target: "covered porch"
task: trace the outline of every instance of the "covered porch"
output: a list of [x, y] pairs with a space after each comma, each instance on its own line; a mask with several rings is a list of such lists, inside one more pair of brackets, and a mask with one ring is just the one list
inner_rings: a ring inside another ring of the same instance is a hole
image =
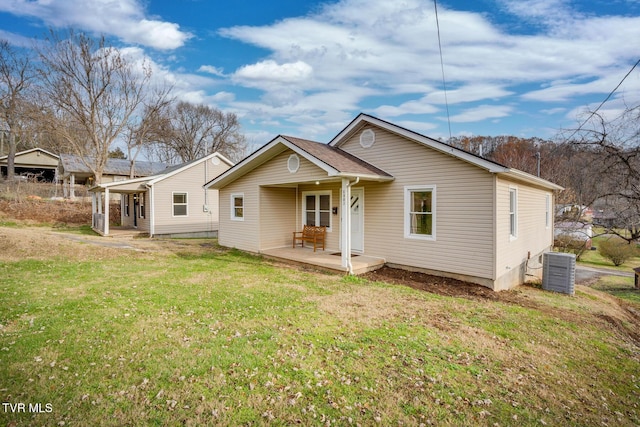
[[[102, 184], [94, 187], [90, 189], [92, 205], [92, 229], [102, 236], [139, 235], [149, 234], [148, 223], [146, 218], [144, 196], [146, 189], [143, 184], [149, 180], [146, 178], [139, 178], [123, 182], [114, 182]], [[120, 226], [110, 226], [109, 222], [110, 214], [110, 203], [111, 197], [115, 194], [120, 196]]]
[[[261, 254], [270, 259], [326, 271], [348, 274], [350, 269], [342, 264], [342, 253], [329, 250], [318, 250], [314, 252], [312, 248], [304, 247], [300, 247], [290, 248], [278, 248], [261, 251]], [[363, 255], [351, 254], [351, 273], [356, 275], [365, 273], [383, 267], [385, 263], [385, 259]]]

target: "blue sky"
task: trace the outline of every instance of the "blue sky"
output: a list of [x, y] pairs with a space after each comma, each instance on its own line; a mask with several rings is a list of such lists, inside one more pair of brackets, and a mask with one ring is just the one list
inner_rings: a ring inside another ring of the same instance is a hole
[[[103, 34], [132, 56], [145, 57], [154, 64], [155, 77], [173, 82], [179, 98], [236, 113], [251, 144], [258, 147], [280, 133], [327, 142], [362, 111], [433, 137], [446, 139], [449, 134], [433, 0], [266, 1], [262, 0], [0, 0], [0, 37], [18, 45], [27, 45], [31, 37], [41, 37], [50, 29], [74, 28], [94, 35]], [[585, 109], [597, 107], [640, 57], [640, 0], [478, 0], [472, 1], [438, 0], [438, 9], [451, 135], [509, 135], [553, 138], [562, 129], [575, 128], [585, 116]], [[600, 111], [609, 117], [616, 117], [625, 106], [640, 104], [640, 69], [636, 69]]]

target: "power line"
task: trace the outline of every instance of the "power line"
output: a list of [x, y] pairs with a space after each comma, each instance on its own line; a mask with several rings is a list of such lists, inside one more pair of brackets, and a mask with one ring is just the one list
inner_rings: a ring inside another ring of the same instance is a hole
[[446, 83], [444, 67], [442, 51], [440, 31], [438, 15], [437, 4], [437, 0], [434, 0], [435, 17], [436, 21], [438, 42], [440, 58], [441, 66], [443, 87], [447, 117], [448, 126], [449, 134], [449, 138], [451, 141], [452, 136], [449, 109], [447, 95]]
[[631, 68], [622, 79], [616, 86], [599, 105], [580, 125], [568, 138], [565, 138], [565, 142], [567, 142], [577, 133], [581, 130], [584, 125], [588, 123], [591, 119], [597, 112], [613, 95], [627, 78], [640, 63], [640, 58]]

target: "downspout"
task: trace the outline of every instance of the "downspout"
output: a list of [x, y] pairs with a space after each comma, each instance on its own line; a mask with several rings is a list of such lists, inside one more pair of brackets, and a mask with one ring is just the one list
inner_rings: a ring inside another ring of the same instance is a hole
[[351, 260], [351, 212], [350, 207], [351, 191], [351, 187], [359, 183], [360, 178], [356, 177], [354, 181], [350, 182], [348, 179], [344, 178], [342, 182], [342, 219], [343, 217], [342, 232], [343, 241], [342, 248], [342, 265], [346, 268], [349, 275], [353, 275], [353, 268]]

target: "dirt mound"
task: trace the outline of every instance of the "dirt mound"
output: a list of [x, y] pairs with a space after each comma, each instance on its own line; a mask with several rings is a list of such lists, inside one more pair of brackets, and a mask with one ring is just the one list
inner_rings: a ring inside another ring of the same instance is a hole
[[[0, 200], [0, 218], [3, 216], [7, 218], [29, 222], [54, 224], [58, 223], [80, 225], [84, 224], [91, 225], [91, 212], [92, 206], [90, 202], [83, 200], [72, 201], [68, 200], [53, 200], [39, 199], [34, 197], [19, 201]], [[120, 223], [120, 203], [111, 203], [110, 208], [110, 218], [112, 223]]]

